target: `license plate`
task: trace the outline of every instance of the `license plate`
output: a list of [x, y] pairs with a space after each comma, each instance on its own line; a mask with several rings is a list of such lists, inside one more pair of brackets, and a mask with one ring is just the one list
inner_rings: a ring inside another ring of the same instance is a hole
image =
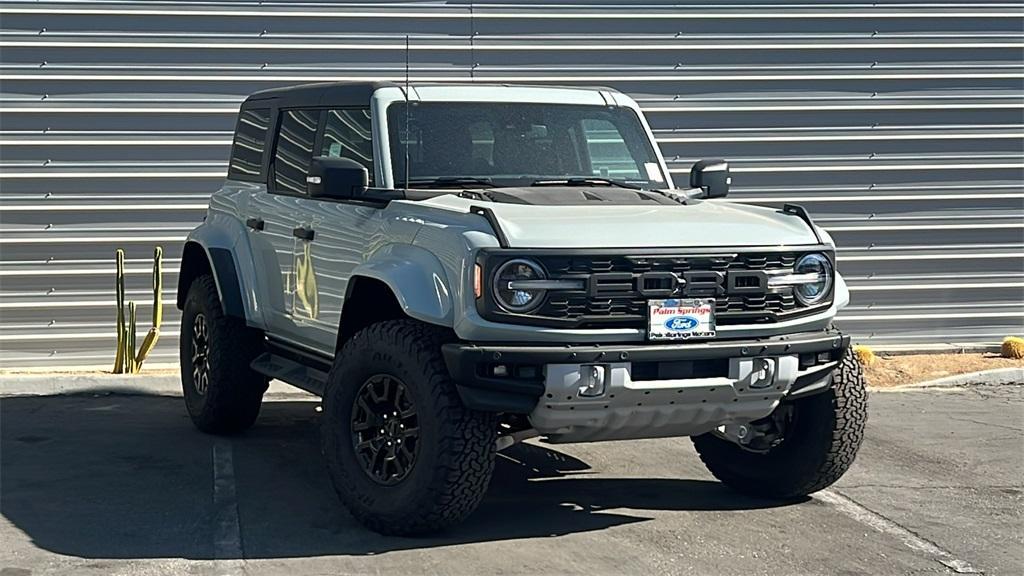
[[682, 340], [715, 338], [715, 299], [668, 299], [648, 301], [648, 339], [653, 340]]

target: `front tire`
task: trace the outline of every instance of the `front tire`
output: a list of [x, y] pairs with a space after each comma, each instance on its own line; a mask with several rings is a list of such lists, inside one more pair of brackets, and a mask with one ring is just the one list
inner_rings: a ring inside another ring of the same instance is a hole
[[833, 374], [833, 384], [827, 391], [793, 402], [793, 417], [781, 443], [762, 453], [748, 451], [733, 442], [710, 433], [694, 437], [692, 441], [702, 461], [715, 477], [737, 491], [760, 497], [791, 499], [802, 497], [825, 488], [838, 480], [851, 466], [862, 442], [867, 418], [867, 394], [861, 366], [852, 352], [848, 350]]
[[195, 279], [189, 289], [184, 306], [179, 343], [182, 387], [187, 410], [195, 426], [203, 432], [215, 434], [230, 434], [239, 432], [251, 426], [258, 416], [263, 395], [268, 386], [268, 378], [250, 369], [250, 364], [263, 349], [263, 338], [259, 331], [247, 327], [243, 321], [224, 315], [213, 276], [203, 275]]
[[409, 535], [436, 531], [460, 522], [478, 507], [489, 485], [496, 455], [497, 421], [495, 414], [472, 411], [463, 406], [441, 356], [440, 347], [449, 337], [446, 331], [408, 319], [377, 323], [355, 334], [344, 346], [331, 371], [323, 400], [322, 447], [334, 489], [354, 517], [370, 529], [385, 535]]

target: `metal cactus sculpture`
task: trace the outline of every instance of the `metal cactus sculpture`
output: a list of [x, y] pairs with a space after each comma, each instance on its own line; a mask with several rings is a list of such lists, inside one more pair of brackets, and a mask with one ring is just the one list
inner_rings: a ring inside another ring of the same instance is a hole
[[152, 325], [136, 353], [136, 304], [132, 302], [125, 303], [124, 252], [121, 248], [116, 251], [116, 281], [115, 285], [117, 309], [117, 346], [113, 373], [138, 373], [144, 361], [159, 339], [162, 320], [162, 247], [156, 247], [154, 251], [154, 262], [152, 278], [153, 292], [153, 302]]

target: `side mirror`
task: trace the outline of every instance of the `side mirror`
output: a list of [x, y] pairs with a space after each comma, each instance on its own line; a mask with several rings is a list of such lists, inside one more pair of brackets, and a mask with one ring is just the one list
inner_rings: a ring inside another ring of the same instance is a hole
[[692, 166], [690, 174], [690, 188], [700, 188], [703, 192], [702, 198], [721, 198], [727, 196], [731, 182], [731, 178], [728, 164], [725, 160], [717, 159], [705, 159], [697, 162]]
[[351, 159], [347, 158], [318, 156], [312, 159], [309, 172], [306, 178], [307, 190], [308, 195], [313, 198], [336, 199], [346, 199], [361, 195], [368, 188], [368, 173], [366, 167]]

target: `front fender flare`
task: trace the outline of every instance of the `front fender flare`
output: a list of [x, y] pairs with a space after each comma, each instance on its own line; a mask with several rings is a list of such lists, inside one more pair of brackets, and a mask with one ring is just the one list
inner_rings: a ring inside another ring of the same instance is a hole
[[[381, 281], [391, 289], [404, 313], [412, 318], [433, 324], [449, 327], [453, 326], [452, 286], [442, 264], [435, 255], [420, 247], [404, 244], [393, 244], [376, 251], [371, 259], [353, 269], [351, 278], [366, 277]], [[350, 280], [347, 290], [350, 294], [355, 283]]]

